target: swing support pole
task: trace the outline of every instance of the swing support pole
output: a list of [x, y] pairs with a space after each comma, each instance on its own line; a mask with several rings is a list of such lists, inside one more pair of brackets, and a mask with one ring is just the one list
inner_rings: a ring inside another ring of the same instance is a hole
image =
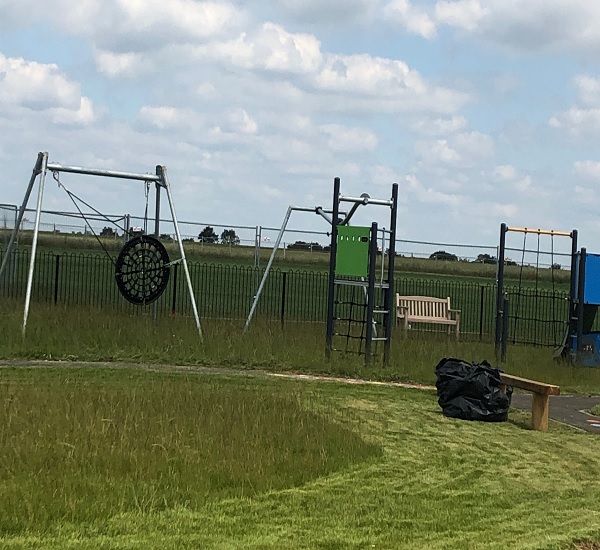
[[197, 307], [194, 294], [187, 262], [175, 210], [170, 184], [167, 177], [166, 166], [157, 166], [156, 168], [157, 176], [160, 178], [161, 184], [166, 190], [171, 213], [183, 266], [194, 316], [199, 336], [201, 341], [203, 340], [203, 336]]
[[38, 196], [32, 243], [30, 263], [27, 281], [26, 293], [23, 319], [22, 330], [22, 335], [25, 336], [30, 305], [33, 279], [38, 241], [39, 231], [39, 226], [41, 215], [41, 211], [47, 168], [48, 154], [43, 153], [40, 174], [40, 179], [38, 191]]

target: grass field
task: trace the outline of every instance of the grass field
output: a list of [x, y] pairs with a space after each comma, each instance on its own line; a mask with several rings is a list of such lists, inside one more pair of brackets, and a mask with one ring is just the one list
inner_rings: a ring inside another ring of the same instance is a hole
[[431, 391], [195, 373], [179, 374], [127, 368], [74, 368], [0, 369], [1, 415], [0, 544], [2, 548], [177, 549], [185, 548], [414, 549], [568, 549], [577, 540], [600, 538], [597, 519], [600, 514], [600, 439], [553, 424], [547, 433], [529, 431], [527, 414], [513, 412], [507, 424], [472, 423], [444, 418]]
[[[8, 366], [0, 370], [0, 547], [13, 549], [64, 548], [113, 549], [245, 548], [354, 549], [572, 549], [577, 541], [600, 543], [600, 439], [553, 423], [547, 433], [529, 431], [529, 414], [512, 411], [509, 423], [487, 424], [450, 420], [442, 415], [433, 391], [400, 388], [273, 379], [263, 372], [303, 373], [433, 384], [435, 366], [444, 356], [495, 363], [491, 341], [459, 341], [444, 334], [394, 332], [390, 364], [365, 367], [361, 357], [335, 353], [329, 363], [324, 360], [324, 324], [270, 322], [260, 316], [245, 335], [238, 321], [203, 319], [204, 339], [201, 343], [191, 318], [181, 315], [168, 317], [95, 308], [34, 303], [25, 339], [21, 336], [22, 300], [2, 299], [0, 306], [0, 362]], [[586, 369], [552, 361], [552, 349], [511, 346], [503, 368], [510, 373], [560, 385], [563, 393], [600, 394], [600, 369]], [[22, 361], [43, 361], [43, 367], [29, 368]]]

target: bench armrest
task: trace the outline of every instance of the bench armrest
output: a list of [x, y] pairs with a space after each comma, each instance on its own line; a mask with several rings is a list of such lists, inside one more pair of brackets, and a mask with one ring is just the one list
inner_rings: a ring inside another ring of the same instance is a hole
[[460, 319], [461, 314], [461, 310], [455, 309], [449, 309], [448, 312], [449, 312], [449, 316], [452, 316], [453, 313], [456, 319]]

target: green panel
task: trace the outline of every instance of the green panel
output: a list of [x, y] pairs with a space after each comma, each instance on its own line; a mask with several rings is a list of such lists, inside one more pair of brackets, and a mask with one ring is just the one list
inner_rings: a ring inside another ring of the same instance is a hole
[[338, 226], [338, 232], [335, 274], [339, 276], [346, 276], [367, 277], [368, 271], [369, 249], [371, 227], [363, 227], [347, 226], [343, 226]]

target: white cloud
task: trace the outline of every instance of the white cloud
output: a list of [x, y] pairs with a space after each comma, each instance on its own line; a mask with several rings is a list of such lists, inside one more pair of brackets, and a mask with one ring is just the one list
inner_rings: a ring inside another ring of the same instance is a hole
[[236, 133], [247, 134], [256, 134], [258, 130], [258, 126], [255, 120], [242, 108], [238, 108], [229, 112], [227, 118], [229, 125], [229, 131]]
[[541, 51], [573, 52], [587, 57], [593, 52], [600, 53], [600, 4], [586, 0], [529, 0], [525, 3], [505, 0], [437, 0], [434, 6], [406, 0], [391, 0], [384, 8], [384, 14], [410, 31], [429, 39], [435, 38], [441, 27], [451, 28], [466, 36], [472, 35], [485, 42], [492, 43], [508, 49], [527, 53]]
[[289, 32], [279, 25], [265, 23], [257, 30], [241, 34], [237, 39], [199, 47], [194, 50], [197, 62], [207, 63], [226, 62], [237, 68], [249, 71], [266, 83], [267, 89], [273, 90], [276, 85], [286, 95], [278, 94], [278, 101], [293, 100], [295, 106], [302, 105], [332, 112], [362, 111], [373, 112], [414, 112], [431, 111], [435, 113], [454, 113], [470, 100], [468, 95], [448, 87], [432, 86], [416, 70], [412, 69], [403, 60], [360, 54], [344, 55], [322, 51], [320, 41], [311, 34]]
[[97, 50], [95, 54], [96, 65], [99, 72], [111, 78], [122, 77], [133, 79], [143, 74], [149, 74], [155, 70], [155, 66], [151, 59], [141, 53], [128, 52], [126, 53], [114, 53], [109, 51]]
[[373, 132], [366, 128], [348, 127], [336, 124], [327, 124], [320, 127], [321, 129], [328, 137], [328, 145], [331, 150], [350, 153], [365, 150], [370, 151], [375, 149], [378, 144], [377, 136]]
[[472, 167], [483, 160], [492, 157], [494, 150], [494, 144], [492, 138], [488, 135], [474, 131], [469, 132], [462, 132], [451, 136], [447, 139], [438, 139], [431, 141], [417, 141], [415, 148], [417, 154], [425, 166], [446, 165], [450, 166], [467, 168]]
[[143, 123], [151, 125], [161, 130], [168, 128], [178, 127], [183, 119], [183, 117], [179, 110], [170, 106], [149, 106], [145, 105], [140, 110], [140, 119]]
[[436, 25], [433, 19], [425, 10], [415, 7], [407, 0], [391, 0], [384, 8], [384, 16], [388, 19], [393, 21], [403, 26], [410, 32], [428, 39], [435, 37], [436, 33]]
[[574, 82], [580, 102], [588, 106], [600, 106], [600, 79], [588, 76], [589, 75], [578, 75], [574, 78]]
[[5, 110], [9, 115], [15, 106], [38, 112], [48, 112], [54, 122], [65, 124], [85, 124], [91, 122], [95, 117], [92, 101], [87, 97], [81, 95], [79, 84], [68, 79], [66, 75], [61, 72], [56, 64], [44, 64], [19, 58], [6, 57], [0, 53], [0, 103], [4, 108], [0, 107], [0, 111]]
[[478, 29], [486, 13], [489, 14], [489, 10], [484, 10], [481, 5], [479, 0], [463, 0], [453, 1], [441, 0], [436, 3], [434, 12], [436, 20], [440, 23], [446, 24], [464, 30], [472, 32]]
[[584, 0], [528, 0], [526, 3], [502, 0], [460, 0], [456, 1], [438, 0], [435, 6], [435, 18], [439, 25], [446, 25], [467, 33], [475, 34], [484, 41], [491, 42], [510, 49], [525, 52], [570, 50], [586, 55], [590, 53], [590, 49], [600, 52], [600, 3]]
[[0, 99], [3, 103], [18, 104], [37, 109], [53, 106], [73, 107], [77, 105], [81, 98], [79, 86], [70, 80], [61, 72], [56, 64], [44, 64], [26, 60], [22, 58], [13, 58], [5, 57], [0, 52]]
[[69, 0], [50, 0], [44, 11], [55, 25], [79, 36], [90, 38], [98, 48], [121, 53], [150, 50], [168, 43], [202, 42], [214, 37], [223, 36], [238, 28], [242, 20], [241, 12], [228, 2], [184, 0], [105, 0], [101, 3], [94, 0], [81, 0], [75, 4]]
[[449, 194], [438, 191], [432, 187], [426, 187], [414, 174], [406, 175], [403, 181], [404, 186], [403, 187], [414, 194], [419, 202], [426, 203], [439, 203], [453, 206], [457, 206], [460, 201], [460, 197], [455, 194]]
[[67, 125], [78, 124], [86, 125], [92, 122], [97, 118], [91, 100], [86, 97], [81, 97], [79, 109], [69, 109], [62, 107], [57, 107], [49, 109], [49, 112], [51, 119], [54, 123]]
[[590, 180], [600, 180], [600, 162], [596, 161], [588, 160], [578, 161], [574, 162], [573, 169], [575, 174], [580, 177]]
[[234, 64], [247, 69], [258, 69], [303, 74], [315, 72], [321, 64], [322, 58], [320, 50], [320, 43], [313, 35], [300, 33], [290, 33], [280, 26], [272, 23], [265, 23], [254, 33], [243, 33], [235, 40], [214, 45], [204, 50], [206, 55], [210, 56], [215, 54], [227, 59]]
[[493, 176], [496, 180], [503, 181], [510, 181], [515, 179], [517, 175], [517, 172], [514, 166], [510, 165], [498, 165], [493, 171]]
[[413, 124], [413, 129], [421, 134], [433, 136], [446, 135], [464, 130], [467, 126], [467, 120], [464, 116], [456, 115], [455, 116], [440, 118], [433, 118], [425, 117]]
[[600, 108], [591, 108], [589, 109], [576, 107], [572, 107], [566, 111], [558, 114], [550, 118], [548, 122], [551, 127], [565, 130], [570, 134], [574, 136], [581, 136], [594, 135], [600, 133]]
[[303, 24], [334, 24], [339, 25], [344, 22], [369, 19], [376, 7], [378, 2], [377, 0], [328, 0], [326, 3], [321, 0], [278, 0], [274, 5], [279, 11], [284, 13], [286, 17]]

